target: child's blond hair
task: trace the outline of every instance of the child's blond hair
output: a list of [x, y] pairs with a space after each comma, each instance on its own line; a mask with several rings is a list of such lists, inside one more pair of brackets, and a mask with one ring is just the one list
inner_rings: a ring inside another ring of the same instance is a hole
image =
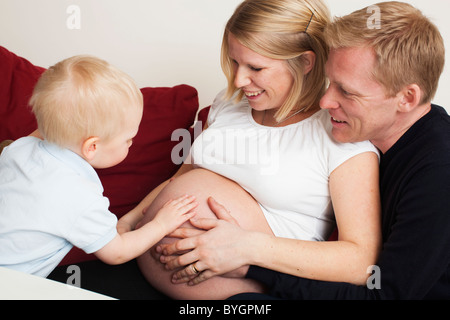
[[142, 113], [143, 105], [142, 93], [130, 77], [105, 61], [91, 56], [75, 56], [62, 61], [51, 67], [41, 76], [34, 90], [30, 103], [37, 120], [39, 132], [47, 140], [62, 147], [77, 146], [90, 137], [99, 137], [106, 142], [115, 136], [122, 128], [128, 113], [137, 111]]

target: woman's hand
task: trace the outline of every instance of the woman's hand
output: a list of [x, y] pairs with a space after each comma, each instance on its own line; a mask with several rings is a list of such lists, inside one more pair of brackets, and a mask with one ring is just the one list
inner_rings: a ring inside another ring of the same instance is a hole
[[[248, 242], [246, 241], [248, 232], [239, 227], [237, 222], [224, 207], [211, 198], [209, 198], [208, 203], [211, 209], [216, 215], [218, 219], [194, 219], [190, 221], [197, 229], [179, 228], [169, 236], [183, 238], [183, 239], [171, 244], [158, 246], [157, 251], [162, 254], [159, 260], [166, 265], [166, 269], [173, 270], [182, 267], [186, 267], [175, 273], [172, 279], [173, 283], [183, 283], [188, 282], [189, 285], [197, 284], [217, 275], [221, 275], [233, 271], [227, 276], [240, 277], [244, 277], [248, 269], [245, 262], [243, 249]], [[191, 251], [179, 256], [174, 256], [186, 250]]]

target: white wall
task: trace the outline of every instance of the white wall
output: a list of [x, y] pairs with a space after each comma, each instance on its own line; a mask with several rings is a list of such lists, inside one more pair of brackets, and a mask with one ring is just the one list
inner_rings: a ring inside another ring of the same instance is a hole
[[[222, 34], [225, 23], [241, 0], [0, 0], [0, 45], [40, 66], [47, 67], [64, 58], [77, 54], [93, 54], [107, 60], [132, 76], [140, 87], [149, 86], [170, 86], [185, 83], [196, 87], [199, 93], [201, 107], [209, 105], [217, 94], [226, 84], [220, 65], [219, 59]], [[439, 26], [446, 42], [447, 48], [450, 48], [450, 20], [447, 16], [450, 11], [450, 0], [408, 0], [408, 2], [418, 7]], [[343, 15], [376, 2], [378, 0], [327, 0], [333, 15]], [[450, 112], [450, 71], [446, 68], [435, 102], [445, 106]], [[77, 26], [74, 11], [66, 12], [72, 4], [79, 8], [80, 28], [70, 29]]]

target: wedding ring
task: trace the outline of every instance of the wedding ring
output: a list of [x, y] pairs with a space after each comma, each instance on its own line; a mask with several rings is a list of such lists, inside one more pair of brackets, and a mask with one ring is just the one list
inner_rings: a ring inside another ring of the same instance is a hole
[[193, 269], [194, 274], [198, 274], [199, 272], [199, 271], [195, 266], [194, 264], [190, 265], [192, 266], [192, 271]]

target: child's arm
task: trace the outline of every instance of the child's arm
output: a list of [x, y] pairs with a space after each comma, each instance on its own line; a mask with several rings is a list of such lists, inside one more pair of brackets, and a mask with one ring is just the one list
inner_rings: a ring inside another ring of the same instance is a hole
[[195, 213], [191, 211], [198, 205], [195, 201], [193, 196], [184, 196], [174, 200], [168, 201], [159, 211], [153, 220], [144, 225], [140, 228], [136, 230], [117, 235], [114, 239], [101, 249], [94, 254], [102, 261], [108, 264], [119, 264], [124, 263], [139, 256], [149, 249], [166, 235], [172, 232], [182, 224], [193, 217]]
[[118, 233], [121, 234], [131, 231], [135, 229], [137, 224], [143, 219], [145, 210], [151, 203], [156, 196], [169, 182], [169, 179], [160, 185], [156, 188], [148, 195], [147, 195], [145, 199], [141, 201], [141, 203], [133, 209], [119, 219], [117, 226]]
[[164, 182], [154, 189], [133, 209], [121, 218], [118, 222], [117, 228], [119, 233], [121, 234], [135, 229], [137, 223], [142, 220], [143, 216], [143, 212], [152, 202], [156, 197], [172, 179], [177, 177], [183, 174], [188, 171], [193, 169], [193, 166], [190, 164], [183, 164], [174, 176], [170, 179]]

